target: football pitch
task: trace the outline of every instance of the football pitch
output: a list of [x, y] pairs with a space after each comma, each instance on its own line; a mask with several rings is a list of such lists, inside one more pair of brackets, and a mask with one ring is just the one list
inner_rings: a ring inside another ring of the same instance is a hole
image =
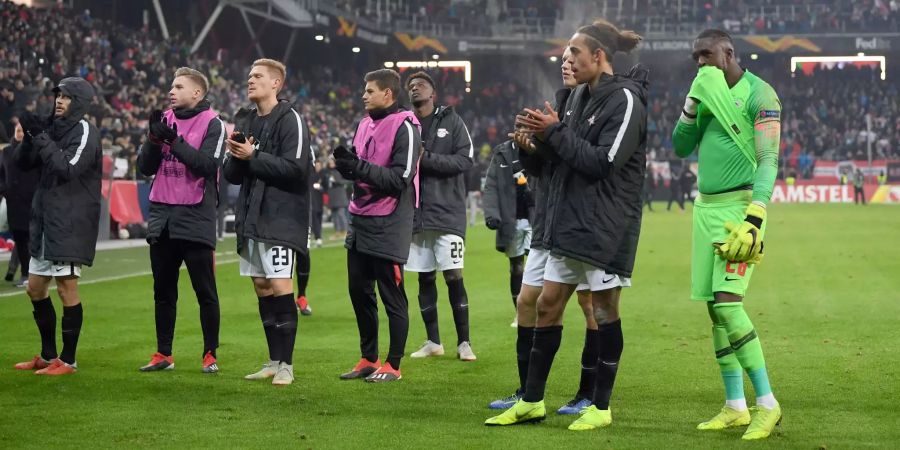
[[[158, 373], [137, 372], [155, 350], [152, 289], [147, 248], [100, 251], [94, 268], [86, 268], [82, 293], [85, 319], [78, 351], [79, 374], [51, 379], [12, 369], [12, 365], [39, 352], [39, 338], [25, 293], [3, 285], [0, 298], [0, 448], [54, 447], [293, 448], [537, 448], [694, 449], [717, 448], [896, 448], [900, 439], [896, 410], [900, 391], [900, 342], [897, 331], [900, 314], [900, 208], [883, 205], [771, 205], [764, 263], [755, 272], [745, 304], [763, 343], [773, 389], [784, 410], [783, 422], [766, 442], [742, 443], [740, 428], [719, 432], [696, 432], [695, 425], [715, 414], [723, 403], [723, 390], [714, 357], [705, 305], [689, 300], [690, 213], [664, 212], [664, 204], [656, 203], [657, 212], [645, 213], [633, 287], [623, 292], [622, 311], [625, 345], [612, 402], [613, 426], [599, 431], [578, 433], [565, 430], [574, 418], [553, 413], [577, 391], [585, 323], [574, 299], [568, 307], [562, 344], [547, 386], [548, 419], [544, 423], [496, 429], [483, 426], [488, 401], [511, 394], [516, 386], [514, 311], [508, 294], [508, 262], [494, 247], [494, 234], [481, 225], [468, 231], [465, 276], [470, 306], [472, 343], [479, 360], [465, 364], [455, 359], [455, 332], [445, 288], [439, 280], [441, 333], [448, 355], [424, 360], [403, 359], [401, 382], [376, 385], [337, 379], [359, 359], [357, 328], [347, 293], [346, 254], [338, 245], [312, 250], [312, 276], [308, 292], [314, 316], [301, 317], [294, 360], [296, 381], [286, 388], [241, 379], [266, 360], [264, 337], [250, 280], [239, 278], [233, 239], [220, 244], [217, 269], [222, 318], [218, 375], [200, 373], [202, 343], [196, 302], [186, 272], [182, 272], [174, 354], [177, 370]], [[426, 339], [416, 299], [416, 277], [407, 275], [411, 319], [407, 355]], [[382, 357], [387, 348], [386, 320], [382, 311]], [[51, 292], [59, 316], [62, 310], [57, 295]], [[751, 405], [753, 392], [748, 381], [746, 389]]]

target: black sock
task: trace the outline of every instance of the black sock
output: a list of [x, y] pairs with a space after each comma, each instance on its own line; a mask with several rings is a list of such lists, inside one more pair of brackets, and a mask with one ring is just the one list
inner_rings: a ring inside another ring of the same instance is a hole
[[276, 320], [273, 305], [273, 296], [267, 296], [263, 297], [258, 297], [259, 305], [259, 311], [266, 338], [270, 361], [278, 361], [280, 356], [280, 350], [279, 341], [276, 336], [275, 325]]
[[74, 306], [64, 306], [63, 311], [63, 316], [61, 322], [63, 349], [60, 355], [60, 360], [68, 364], [74, 364], [76, 360], [76, 351], [83, 320], [83, 313], [82, 304], [80, 303]]
[[56, 314], [51, 299], [49, 297], [36, 301], [32, 301], [33, 310], [33, 315], [41, 337], [41, 358], [48, 361], [57, 358], [57, 348], [55, 339], [56, 319]]
[[600, 325], [598, 330], [600, 338], [599, 359], [597, 365], [597, 379], [593, 399], [593, 403], [599, 410], [605, 410], [609, 408], [609, 403], [613, 388], [620, 358], [623, 350], [623, 336], [621, 326], [621, 319], [609, 324]]
[[436, 284], [436, 272], [419, 273], [419, 292], [418, 299], [421, 313], [426, 330], [427, 339], [437, 344], [440, 344], [438, 321], [437, 300], [438, 296]]
[[518, 257], [510, 258], [510, 290], [514, 307], [517, 308], [517, 298], [521, 290], [524, 268], [524, 256], [520, 256]]
[[452, 309], [454, 321], [458, 338], [457, 345], [470, 340], [469, 331], [469, 317], [467, 293], [464, 285], [463, 278], [448, 280], [446, 282], [448, 290], [448, 294]]
[[599, 357], [600, 335], [598, 330], [586, 329], [585, 341], [581, 359], [581, 375], [579, 389], [576, 397], [587, 399], [592, 399], [597, 376], [597, 366]]
[[527, 327], [519, 326], [517, 336], [516, 346], [518, 373], [520, 384], [517, 393], [524, 393], [529, 367], [530, 355], [534, 340], [534, 327]]
[[291, 293], [278, 296], [274, 296], [272, 301], [274, 309], [276, 313], [276, 330], [277, 334], [276, 339], [279, 341], [280, 353], [278, 360], [289, 365], [292, 364], [292, 358], [297, 331], [298, 315], [297, 308], [294, 302], [294, 295]]
[[306, 290], [308, 285], [311, 268], [311, 260], [308, 252], [297, 252], [296, 277], [297, 275], [297, 295], [298, 297], [306, 295]]
[[525, 392], [522, 399], [527, 402], [537, 402], [543, 400], [545, 387], [555, 355], [560, 346], [563, 326], [551, 326], [549, 327], [535, 327], [534, 340], [530, 356], [529, 368]]

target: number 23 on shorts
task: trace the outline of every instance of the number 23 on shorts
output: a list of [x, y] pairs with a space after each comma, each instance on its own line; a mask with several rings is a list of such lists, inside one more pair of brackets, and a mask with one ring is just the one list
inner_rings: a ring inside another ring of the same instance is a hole
[[290, 258], [290, 250], [285, 247], [278, 246], [271, 249], [272, 265], [273, 267], [286, 266], [291, 263]]

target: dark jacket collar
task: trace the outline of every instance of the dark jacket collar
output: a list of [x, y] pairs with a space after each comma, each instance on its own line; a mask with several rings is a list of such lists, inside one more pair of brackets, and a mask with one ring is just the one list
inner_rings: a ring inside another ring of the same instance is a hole
[[193, 108], [182, 108], [173, 110], [175, 117], [181, 120], [184, 120], [192, 118], [204, 111], [209, 110], [211, 107], [210, 103], [205, 99], [200, 102]]
[[[266, 140], [269, 133], [275, 123], [292, 110], [292, 104], [287, 100], [280, 100], [268, 115], [264, 116], [266, 120], [266, 124], [264, 128], [263, 135], [259, 137], [258, 141], [263, 145], [262, 141]], [[235, 130], [243, 130], [245, 133], [248, 132], [253, 121], [258, 115], [258, 108], [249, 109], [245, 108], [241, 108], [234, 116]]]
[[400, 110], [399, 102], [394, 102], [393, 104], [385, 108], [377, 109], [369, 111], [368, 113], [371, 119], [375, 121], [383, 119], [389, 115], [395, 113]]
[[440, 105], [436, 105], [431, 115], [434, 119], [438, 119], [443, 117], [452, 112], [453, 110], [452, 106]]

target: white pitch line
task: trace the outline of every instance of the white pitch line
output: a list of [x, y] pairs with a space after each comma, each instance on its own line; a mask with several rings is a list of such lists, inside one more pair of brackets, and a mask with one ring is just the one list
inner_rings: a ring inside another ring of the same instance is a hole
[[[143, 271], [141, 272], [135, 272], [114, 276], [104, 277], [82, 281], [77, 282], [79, 286], [120, 280], [139, 276], [152, 275], [152, 271]], [[4, 297], [21, 296], [27, 295], [23, 287], [23, 290], [3, 293], [0, 293], [0, 298]], [[234, 263], [239, 261], [239, 259], [229, 259], [215, 262], [217, 266], [223, 264]], [[56, 286], [51, 284], [49, 290], [57, 290]], [[180, 270], [184, 271], [188, 269], [183, 265]]]
[[[152, 275], [152, 271], [143, 271], [139, 272], [135, 272], [119, 275], [79, 281], [79, 286], [107, 282], [120, 280], [139, 276]], [[0, 293], [0, 298], [26, 295], [25, 289], [10, 292]], [[239, 262], [239, 259], [230, 259], [216, 260], [216, 266]], [[316, 248], [326, 248], [343, 247], [343, 242], [331, 243]], [[237, 253], [234, 251], [224, 252], [224, 255], [232, 255]], [[180, 270], [185, 271], [187, 266], [183, 265]], [[51, 285], [50, 289], [55, 290], [57, 286]]]

